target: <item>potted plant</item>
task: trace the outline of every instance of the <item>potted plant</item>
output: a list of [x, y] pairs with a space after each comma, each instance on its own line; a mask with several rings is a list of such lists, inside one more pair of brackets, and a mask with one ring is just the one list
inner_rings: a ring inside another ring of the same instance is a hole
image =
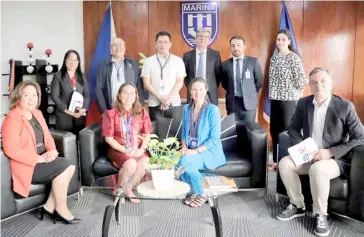
[[156, 190], [167, 190], [171, 189], [173, 185], [174, 175], [174, 168], [178, 163], [181, 155], [179, 151], [180, 147], [180, 144], [176, 137], [172, 137], [164, 139], [163, 141], [159, 141], [158, 136], [152, 134], [151, 139], [148, 145], [147, 149], [150, 154], [149, 165], [149, 169], [151, 173], [153, 185]]

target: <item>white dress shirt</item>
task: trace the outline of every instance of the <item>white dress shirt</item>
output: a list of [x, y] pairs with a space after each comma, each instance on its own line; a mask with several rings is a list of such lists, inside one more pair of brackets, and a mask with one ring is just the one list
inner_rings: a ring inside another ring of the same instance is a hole
[[[155, 90], [157, 90], [160, 95], [168, 95], [176, 82], [177, 76], [183, 79], [186, 75], [185, 66], [182, 58], [172, 54], [169, 54], [169, 60], [165, 66], [163, 70], [163, 81], [161, 78], [161, 67], [159, 63], [157, 58], [157, 54], [147, 58], [144, 62], [141, 74], [141, 77], [150, 77], [151, 83]], [[158, 98], [150, 93], [149, 92], [148, 102], [150, 107], [155, 107], [161, 104]], [[177, 106], [181, 105], [181, 101], [179, 93], [174, 96], [171, 99], [172, 106]], [[165, 59], [163, 59], [158, 55], [160, 62], [163, 66], [168, 57]]]
[[316, 100], [315, 97], [313, 101], [314, 107], [314, 114], [312, 130], [312, 137], [318, 146], [319, 150], [323, 148], [323, 133], [326, 116], [328, 107], [329, 104], [331, 99], [331, 94], [324, 102], [321, 106], [318, 105]]
[[205, 67], [203, 71], [204, 76], [203, 77], [206, 81], [206, 67], [207, 52], [207, 48], [203, 51], [199, 51], [196, 47], [196, 65], [195, 72], [197, 73], [200, 56], [200, 53], [203, 52], [205, 57], [204, 58], [204, 64], [202, 65], [205, 65]]
[[[122, 59], [118, 64], [116, 61], [112, 56], [111, 62], [112, 60], [112, 66], [111, 81], [112, 99], [112, 104], [114, 104], [117, 96], [117, 93], [121, 85], [125, 83], [124, 66], [124, 59]], [[118, 81], [117, 77], [117, 71], [119, 71], [119, 75], [120, 77]]]
[[244, 78], [243, 71], [243, 63], [244, 55], [239, 56], [241, 57], [234, 57], [233, 55], [233, 65], [234, 81], [234, 92], [236, 96], [237, 94], [236, 78], [236, 67], [237, 59], [240, 58], [241, 58], [240, 62], [240, 66], [241, 74], [242, 78]]

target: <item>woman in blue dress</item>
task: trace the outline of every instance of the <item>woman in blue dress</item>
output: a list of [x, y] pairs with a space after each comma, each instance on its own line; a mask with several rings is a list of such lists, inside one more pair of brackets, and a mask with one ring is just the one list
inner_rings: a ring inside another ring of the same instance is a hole
[[221, 128], [221, 122], [220, 113], [218, 107], [210, 103], [207, 98], [207, 82], [202, 78], [196, 78], [191, 81], [189, 89], [192, 99], [191, 103], [184, 106], [182, 128], [182, 148], [181, 150], [182, 156], [180, 160], [179, 165], [185, 168], [186, 172], [182, 174], [181, 178], [185, 182], [191, 185], [193, 194], [186, 199], [184, 203], [191, 207], [199, 207], [206, 203], [207, 198], [203, 191], [202, 182], [202, 176], [199, 171], [207, 169], [214, 169], [226, 163], [226, 159], [224, 155], [220, 138]]

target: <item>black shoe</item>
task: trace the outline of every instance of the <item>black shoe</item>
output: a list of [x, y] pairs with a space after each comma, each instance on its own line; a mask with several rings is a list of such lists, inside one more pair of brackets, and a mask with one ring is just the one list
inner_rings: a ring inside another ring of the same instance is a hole
[[73, 220], [69, 220], [63, 217], [56, 211], [54, 211], [54, 224], [56, 224], [56, 221], [60, 221], [66, 224], [73, 224], [77, 223], [82, 219], [76, 218], [71, 219]]
[[281, 221], [287, 221], [297, 217], [305, 216], [305, 208], [297, 208], [296, 205], [292, 204], [289, 204], [287, 208], [276, 216], [277, 219]]
[[328, 236], [330, 232], [329, 223], [328, 225], [327, 215], [325, 215], [315, 214], [315, 228], [314, 233], [318, 236]]
[[50, 212], [43, 207], [41, 207], [40, 212], [40, 220], [43, 220], [45, 214], [46, 215], [47, 215], [53, 219], [53, 216], [54, 214]]

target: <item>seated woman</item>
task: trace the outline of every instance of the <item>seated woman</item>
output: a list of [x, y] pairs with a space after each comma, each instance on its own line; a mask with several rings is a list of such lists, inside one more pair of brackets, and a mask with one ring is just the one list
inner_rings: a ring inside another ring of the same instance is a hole
[[181, 176], [182, 180], [192, 186], [193, 195], [186, 199], [184, 203], [191, 207], [201, 207], [207, 200], [203, 192], [202, 181], [201, 182], [202, 176], [198, 170], [213, 169], [226, 163], [226, 159], [222, 147], [220, 139], [221, 127], [221, 119], [218, 107], [210, 103], [207, 98], [207, 82], [202, 78], [196, 78], [191, 81], [189, 90], [192, 98], [192, 100], [190, 104], [184, 106], [182, 128], [182, 156], [180, 160], [179, 165], [185, 168], [186, 172]]
[[13, 184], [13, 191], [23, 196], [28, 198], [31, 184], [41, 184], [52, 183], [52, 187], [48, 199], [45, 204], [41, 209], [41, 221], [45, 214], [53, 218], [55, 224], [57, 219], [67, 224], [73, 224], [80, 220], [72, 215], [67, 206], [67, 192], [70, 181], [75, 171], [75, 167], [69, 159], [58, 157], [58, 153], [54, 142], [41, 111], [37, 109], [40, 104], [41, 93], [39, 85], [35, 82], [27, 80], [19, 83], [11, 94], [10, 101], [10, 110], [5, 119], [2, 128], [2, 132], [3, 148], [6, 155], [10, 158]]
[[115, 104], [113, 109], [105, 111], [102, 122], [102, 134], [105, 138], [105, 141], [109, 144], [108, 157], [113, 164], [120, 169], [119, 172], [118, 187], [123, 187], [125, 196], [130, 197], [129, 201], [133, 203], [140, 203], [140, 200], [135, 198], [135, 196], [132, 191], [133, 186], [145, 175], [145, 169], [147, 168], [149, 157], [146, 151], [146, 149], [150, 139], [150, 134], [152, 131], [152, 124], [148, 113], [139, 102], [137, 87], [130, 83], [126, 83], [119, 87]]

